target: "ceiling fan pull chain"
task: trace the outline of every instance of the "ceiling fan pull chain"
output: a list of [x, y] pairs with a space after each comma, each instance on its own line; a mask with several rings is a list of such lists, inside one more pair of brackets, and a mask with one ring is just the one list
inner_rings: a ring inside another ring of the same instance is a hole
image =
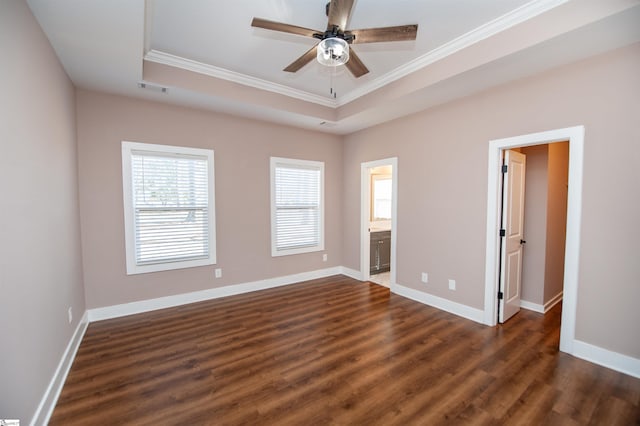
[[331, 70], [330, 73], [330, 94], [334, 96], [335, 96], [334, 91], [333, 85], [334, 75], [333, 70]]
[[330, 73], [330, 94], [332, 94], [334, 99], [337, 97], [337, 94], [334, 88], [334, 83], [336, 71], [336, 67], [332, 67], [332, 69]]

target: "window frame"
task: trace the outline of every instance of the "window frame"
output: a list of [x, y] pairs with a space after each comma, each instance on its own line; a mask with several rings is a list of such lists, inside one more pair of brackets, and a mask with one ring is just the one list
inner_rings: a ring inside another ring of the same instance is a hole
[[[276, 257], [307, 253], [324, 251], [325, 235], [325, 230], [324, 219], [325, 213], [324, 178], [324, 162], [277, 157], [270, 157], [270, 180], [271, 222], [271, 251], [272, 257]], [[281, 165], [295, 168], [316, 169], [320, 172], [319, 193], [319, 241], [317, 245], [312, 246], [284, 249], [277, 250], [277, 228], [276, 215], [277, 211], [276, 200], [276, 181], [275, 176], [277, 167]]]
[[[216, 236], [215, 203], [215, 182], [214, 151], [210, 149], [195, 148], [134, 142], [122, 141], [123, 210], [124, 214], [125, 242], [126, 271], [127, 275], [155, 272], [203, 266], [216, 264]], [[133, 195], [132, 156], [137, 153], [156, 154], [162, 156], [185, 156], [206, 157], [207, 161], [208, 191], [208, 203], [207, 207], [208, 219], [208, 256], [196, 259], [180, 260], [171, 260], [155, 263], [137, 264], [136, 257], [135, 213]]]

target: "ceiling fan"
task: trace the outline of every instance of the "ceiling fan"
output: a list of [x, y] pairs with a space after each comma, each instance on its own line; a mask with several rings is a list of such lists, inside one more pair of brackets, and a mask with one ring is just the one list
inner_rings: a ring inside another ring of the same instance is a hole
[[326, 6], [326, 13], [328, 17], [327, 29], [323, 32], [293, 25], [271, 21], [259, 18], [253, 18], [251, 25], [254, 27], [294, 34], [315, 38], [321, 41], [285, 68], [286, 72], [296, 72], [315, 58], [324, 65], [334, 66], [345, 64], [348, 70], [357, 78], [370, 72], [354, 51], [348, 48], [350, 44], [416, 40], [418, 25], [411, 25], [353, 30], [347, 30], [346, 25], [349, 19], [355, 0], [331, 0]]

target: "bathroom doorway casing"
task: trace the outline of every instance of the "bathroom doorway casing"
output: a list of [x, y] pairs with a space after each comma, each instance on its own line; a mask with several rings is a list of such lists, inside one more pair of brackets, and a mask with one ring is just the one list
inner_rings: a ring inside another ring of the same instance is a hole
[[485, 288], [484, 317], [483, 321], [486, 325], [493, 326], [497, 325], [498, 287], [498, 267], [501, 213], [500, 208], [502, 151], [509, 149], [565, 141], [569, 141], [569, 162], [565, 256], [563, 301], [560, 336], [560, 351], [572, 354], [574, 350], [579, 265], [580, 231], [582, 200], [583, 154], [584, 148], [584, 126], [577, 126], [489, 141], [488, 181]]
[[363, 282], [370, 280], [370, 231], [371, 209], [371, 170], [378, 167], [391, 166], [392, 186], [391, 215], [391, 232], [390, 255], [390, 279], [389, 286], [392, 292], [396, 284], [396, 270], [397, 224], [398, 177], [398, 157], [394, 157], [379, 160], [361, 163], [361, 242], [360, 251], [361, 255], [360, 268]]

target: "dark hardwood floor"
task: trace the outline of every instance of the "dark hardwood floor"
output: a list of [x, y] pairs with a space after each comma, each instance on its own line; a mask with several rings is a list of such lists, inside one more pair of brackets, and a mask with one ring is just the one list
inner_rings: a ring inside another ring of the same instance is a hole
[[330, 278], [90, 324], [78, 352], [50, 422], [51, 425], [154, 425], [249, 424], [298, 425], [329, 424], [395, 425], [481, 424], [640, 425], [640, 380], [558, 352], [560, 305], [544, 316], [523, 310], [507, 323], [492, 329], [404, 298], [380, 286], [337, 276]]

